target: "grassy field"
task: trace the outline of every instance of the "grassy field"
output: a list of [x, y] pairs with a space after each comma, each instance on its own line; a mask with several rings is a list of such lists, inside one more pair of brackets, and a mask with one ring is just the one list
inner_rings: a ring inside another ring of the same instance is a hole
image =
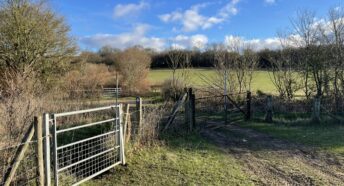
[[114, 172], [103, 176], [101, 179], [96, 179], [86, 184], [89, 185], [162, 185], [253, 185], [234, 158], [203, 139], [197, 134], [182, 138], [170, 138], [164, 140], [165, 144], [158, 145], [150, 147], [129, 155], [127, 167], [117, 167]]
[[[276, 90], [271, 80], [267, 71], [256, 71], [254, 74], [252, 85], [252, 91], [256, 92], [254, 91], [260, 90], [266, 93], [276, 93]], [[191, 84], [195, 86], [201, 86], [206, 84], [202, 79], [201, 77], [204, 76], [210, 77], [215, 75], [215, 71], [213, 69], [209, 68], [198, 68], [196, 69], [192, 69], [191, 72]], [[149, 81], [153, 84], [160, 84], [165, 80], [171, 78], [172, 74], [171, 70], [167, 69], [159, 69], [157, 70], [151, 70], [148, 77]]]

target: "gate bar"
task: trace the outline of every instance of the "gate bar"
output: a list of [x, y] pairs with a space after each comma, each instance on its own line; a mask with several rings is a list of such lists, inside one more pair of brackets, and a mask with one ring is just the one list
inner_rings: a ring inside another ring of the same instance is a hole
[[84, 182], [89, 180], [109, 170], [122, 163], [120, 162], [118, 162], [110, 166], [109, 167], [102, 170], [82, 180], [72, 185], [72, 186], [76, 186], [82, 184], [80, 183], [84, 183]]
[[59, 130], [56, 131], [57, 134], [63, 133], [69, 131], [79, 129], [88, 127], [101, 124], [111, 122], [116, 120], [119, 118], [113, 118], [111, 119], [105, 120], [97, 122], [87, 124], [78, 126], [65, 129]]
[[55, 114], [55, 118], [56, 117], [68, 116], [73, 115], [87, 113], [92, 112], [106, 110], [111, 109], [119, 106], [117, 105], [111, 105], [113, 106], [102, 107], [91, 109], [82, 110], [70, 112], [61, 113]]

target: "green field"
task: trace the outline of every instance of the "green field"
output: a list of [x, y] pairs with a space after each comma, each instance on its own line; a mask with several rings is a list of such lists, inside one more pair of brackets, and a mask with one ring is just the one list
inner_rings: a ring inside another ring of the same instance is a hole
[[[266, 93], [276, 93], [276, 90], [271, 80], [268, 72], [266, 71], [255, 71], [253, 78], [252, 85], [252, 92], [256, 92], [258, 90], [262, 91]], [[190, 74], [191, 78], [190, 83], [194, 86], [199, 86], [206, 85], [206, 83], [202, 79], [203, 76], [208, 77], [214, 76], [215, 75], [215, 71], [213, 69], [209, 68], [198, 68], [196, 69], [192, 69]], [[161, 84], [163, 81], [172, 77], [172, 73], [170, 69], [159, 69], [157, 70], [151, 70], [148, 76], [149, 81], [154, 85], [159, 84]]]

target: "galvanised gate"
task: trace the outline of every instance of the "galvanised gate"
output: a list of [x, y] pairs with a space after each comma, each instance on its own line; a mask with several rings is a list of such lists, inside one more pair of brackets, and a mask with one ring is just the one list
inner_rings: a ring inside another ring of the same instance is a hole
[[[51, 115], [46, 114], [45, 118], [46, 126], [50, 123], [52, 135], [52, 157], [53, 163], [54, 185], [78, 185], [103, 173], [120, 164], [125, 164], [123, 133], [123, 128], [121, 120], [122, 112], [121, 105], [116, 105], [91, 109], [60, 113], [51, 114]], [[69, 125], [69, 121], [78, 122], [79, 119], [83, 123]], [[85, 120], [86, 117], [92, 118], [93, 121]], [[51, 153], [46, 151], [46, 156]], [[51, 179], [48, 175], [46, 179]], [[46, 149], [50, 149], [50, 147], [46, 147]]]

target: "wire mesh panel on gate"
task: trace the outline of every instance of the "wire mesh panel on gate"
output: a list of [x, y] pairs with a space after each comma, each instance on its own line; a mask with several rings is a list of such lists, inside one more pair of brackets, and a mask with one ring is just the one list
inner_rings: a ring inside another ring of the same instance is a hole
[[52, 119], [53, 123], [53, 139], [54, 143], [53, 150], [55, 185], [78, 185], [106, 171], [123, 162], [123, 136], [121, 123], [121, 106], [117, 105], [92, 109], [79, 111], [54, 114]]

